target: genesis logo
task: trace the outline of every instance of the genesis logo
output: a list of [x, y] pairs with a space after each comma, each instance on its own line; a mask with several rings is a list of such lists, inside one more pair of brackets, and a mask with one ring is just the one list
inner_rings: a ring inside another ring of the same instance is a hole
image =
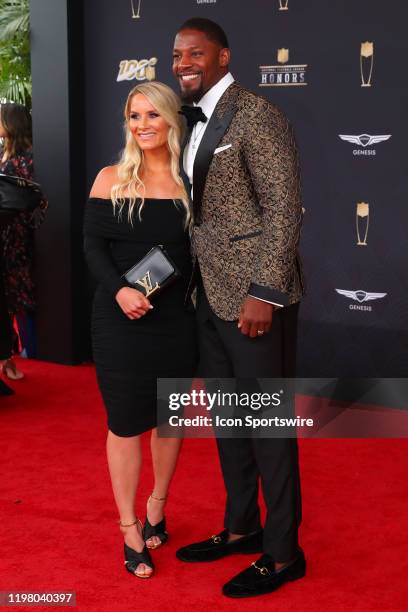
[[356, 310], [373, 311], [371, 306], [362, 305], [363, 302], [380, 299], [386, 297], [387, 293], [368, 292], [361, 290], [355, 290], [357, 291], [338, 289], [336, 287], [335, 291], [341, 295], [348, 298], [359, 302], [359, 304], [350, 304], [348, 308], [352, 310]]
[[376, 149], [367, 147], [389, 140], [391, 138], [391, 134], [379, 135], [370, 135], [365, 133], [358, 135], [352, 135], [340, 134], [338, 135], [341, 140], [360, 146], [363, 149], [353, 149], [353, 155], [376, 155]]

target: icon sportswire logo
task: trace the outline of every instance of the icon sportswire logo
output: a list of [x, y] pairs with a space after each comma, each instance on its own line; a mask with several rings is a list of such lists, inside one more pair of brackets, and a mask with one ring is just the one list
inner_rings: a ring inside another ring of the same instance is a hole
[[381, 299], [388, 295], [387, 293], [373, 292], [367, 292], [363, 290], [348, 290], [340, 289], [336, 288], [335, 291], [339, 294], [345, 297], [353, 300], [358, 302], [358, 304], [349, 304], [349, 309], [354, 310], [362, 310], [371, 311], [372, 307], [368, 305], [363, 305], [364, 302]]
[[339, 138], [342, 140], [358, 146], [363, 148], [353, 150], [353, 155], [376, 155], [376, 149], [371, 147], [376, 144], [386, 141], [390, 139], [392, 135], [390, 134], [376, 135], [372, 135], [364, 133], [359, 135], [339, 134]]

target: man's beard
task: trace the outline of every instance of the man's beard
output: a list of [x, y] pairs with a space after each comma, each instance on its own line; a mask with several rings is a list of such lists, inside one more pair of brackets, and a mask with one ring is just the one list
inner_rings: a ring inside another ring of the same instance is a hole
[[181, 98], [184, 103], [189, 104], [197, 103], [204, 95], [205, 93], [202, 87], [199, 88], [199, 89], [193, 92], [183, 91], [181, 88]]

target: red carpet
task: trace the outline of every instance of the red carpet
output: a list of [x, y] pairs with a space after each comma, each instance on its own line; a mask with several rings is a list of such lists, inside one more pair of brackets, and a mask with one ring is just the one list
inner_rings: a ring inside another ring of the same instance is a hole
[[[251, 600], [228, 600], [219, 593], [222, 583], [254, 559], [244, 556], [235, 556], [210, 564], [187, 565], [175, 560], [176, 547], [216, 532], [222, 527], [224, 493], [213, 440], [186, 439], [168, 506], [167, 514], [171, 539], [168, 545], [155, 553], [157, 572], [154, 578], [144, 581], [134, 578], [123, 569], [122, 542], [111, 492], [105, 457], [105, 421], [92, 366], [66, 367], [24, 360], [21, 365], [27, 375], [24, 380], [12, 384], [17, 393], [12, 397], [0, 399], [0, 418], [2, 435], [0, 500], [1, 520], [0, 590], [76, 591], [78, 610], [101, 612], [200, 610], [251, 610], [326, 611], [405, 610], [407, 605], [407, 444], [405, 440], [300, 440], [304, 516], [301, 531], [301, 542], [308, 560], [307, 578], [284, 587], [274, 594]], [[149, 458], [146, 454], [138, 511], [141, 515], [152, 482]], [[49, 607], [21, 607], [17, 610], [45, 610]]]

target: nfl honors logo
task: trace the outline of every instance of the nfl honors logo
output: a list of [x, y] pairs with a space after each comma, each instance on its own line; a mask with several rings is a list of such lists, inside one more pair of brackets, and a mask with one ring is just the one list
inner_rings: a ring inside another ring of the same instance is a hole
[[282, 48], [277, 50], [277, 59], [278, 65], [260, 66], [261, 78], [260, 87], [269, 87], [273, 86], [277, 87], [290, 86], [306, 86], [306, 72], [308, 65], [306, 64], [288, 64], [289, 60], [289, 49], [285, 48]]

